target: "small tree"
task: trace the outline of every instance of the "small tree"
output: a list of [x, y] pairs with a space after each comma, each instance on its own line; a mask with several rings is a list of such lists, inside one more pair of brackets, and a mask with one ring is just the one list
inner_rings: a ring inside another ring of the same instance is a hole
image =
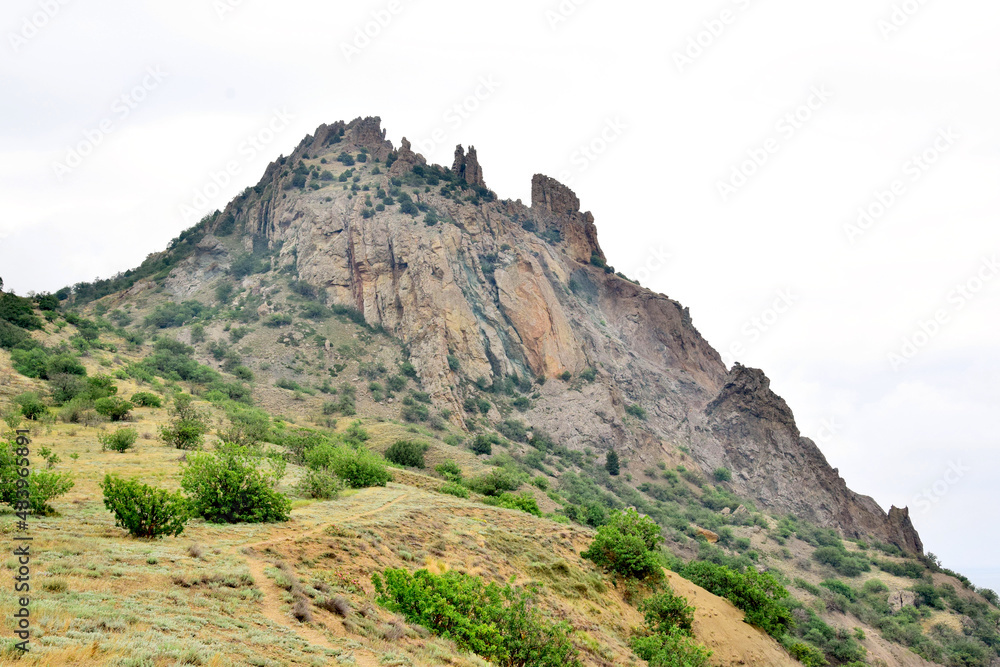
[[303, 497], [326, 500], [336, 498], [343, 487], [343, 482], [330, 470], [316, 470], [308, 469], [296, 487], [296, 492]]
[[142, 407], [160, 408], [163, 404], [161, 398], [155, 394], [148, 392], [138, 392], [132, 396], [131, 401], [134, 405]]
[[134, 537], [145, 538], [157, 538], [166, 535], [176, 536], [182, 533], [189, 514], [188, 504], [181, 493], [173, 493], [143, 484], [136, 480], [125, 480], [109, 474], [104, 479], [100, 486], [103, 492], [105, 507], [115, 515], [116, 525], [125, 529]]
[[620, 463], [617, 451], [611, 450], [607, 453], [605, 467], [608, 473], [613, 476], [618, 476], [620, 473]]
[[427, 448], [426, 445], [410, 441], [400, 440], [394, 443], [385, 453], [385, 458], [391, 462], [404, 466], [421, 468], [425, 468], [424, 453]]
[[204, 441], [204, 436], [208, 431], [207, 419], [192, 406], [193, 399], [190, 395], [179, 394], [174, 397], [174, 405], [172, 411], [174, 418], [170, 424], [161, 427], [161, 438], [167, 443], [178, 449], [189, 450], [200, 449]]
[[252, 454], [246, 447], [228, 445], [221, 447], [215, 454], [201, 453], [189, 456], [187, 465], [183, 471], [181, 485], [188, 494], [193, 514], [214, 523], [264, 523], [288, 520], [291, 504], [287, 497], [274, 489], [284, 474], [284, 462], [273, 458], [266, 459], [269, 470], [262, 469], [266, 460]]
[[24, 418], [34, 421], [38, 419], [48, 411], [45, 405], [36, 394], [23, 394], [15, 399], [19, 405], [21, 414]]
[[99, 399], [95, 403], [95, 409], [98, 413], [108, 417], [115, 422], [127, 420], [134, 406], [131, 402], [125, 400], [119, 397], [108, 397]]
[[110, 450], [122, 453], [134, 445], [138, 437], [138, 432], [132, 428], [119, 429], [113, 433], [99, 436], [98, 439], [102, 445], [102, 450]]
[[29, 505], [32, 512], [39, 515], [48, 515], [55, 514], [54, 508], [49, 505], [49, 501], [56, 497], [63, 495], [69, 492], [75, 484], [70, 475], [43, 470], [32, 472], [29, 478]]

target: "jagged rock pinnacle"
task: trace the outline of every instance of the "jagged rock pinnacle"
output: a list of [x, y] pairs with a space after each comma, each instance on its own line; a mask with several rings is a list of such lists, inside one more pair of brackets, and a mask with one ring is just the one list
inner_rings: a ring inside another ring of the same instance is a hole
[[486, 187], [482, 168], [479, 163], [475, 147], [471, 145], [467, 156], [462, 145], [458, 145], [455, 152], [455, 158], [452, 171], [461, 177], [467, 184]]

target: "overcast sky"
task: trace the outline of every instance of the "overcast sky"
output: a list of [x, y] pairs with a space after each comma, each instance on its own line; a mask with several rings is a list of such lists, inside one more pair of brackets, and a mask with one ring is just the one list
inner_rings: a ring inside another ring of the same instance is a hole
[[788, 0], [724, 0], [678, 3], [594, 0], [475, 2], [452, 0], [384, 0], [353, 2], [234, 0], [134, 1], [6, 0], [0, 14], [0, 277], [19, 293], [49, 290], [134, 267], [195, 221], [186, 206], [206, 214], [258, 179], [266, 165], [324, 122], [379, 114], [395, 145], [405, 135], [432, 161], [450, 165], [456, 143], [476, 145], [488, 185], [504, 198], [529, 200], [531, 175], [539, 171], [569, 182], [596, 217], [602, 246], [614, 267], [690, 307], [697, 328], [728, 360], [761, 367], [853, 489], [874, 496], [883, 507], [907, 505], [928, 549], [981, 584], [1000, 590], [997, 520], [1000, 285], [1000, 254], [999, 5], [991, 0], [848, 0], [822, 4]]

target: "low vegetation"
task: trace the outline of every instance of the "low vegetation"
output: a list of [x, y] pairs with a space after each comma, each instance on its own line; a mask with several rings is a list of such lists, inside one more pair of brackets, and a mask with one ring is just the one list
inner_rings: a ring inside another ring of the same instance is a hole
[[533, 605], [533, 592], [485, 582], [478, 577], [454, 572], [436, 575], [422, 569], [413, 574], [399, 569], [387, 569], [382, 575], [372, 574], [378, 603], [395, 612], [402, 614], [408, 621], [419, 624], [494, 663], [506, 667], [575, 667], [581, 665], [578, 654], [568, 637], [570, 629], [566, 624], [548, 622]]

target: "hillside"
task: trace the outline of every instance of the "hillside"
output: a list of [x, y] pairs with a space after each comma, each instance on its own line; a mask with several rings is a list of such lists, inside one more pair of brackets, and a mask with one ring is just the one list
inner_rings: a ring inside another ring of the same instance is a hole
[[[614, 272], [597, 243], [596, 222], [567, 188], [541, 174], [533, 179], [531, 205], [501, 200], [488, 188], [476, 151], [458, 149], [452, 169], [429, 165], [407, 145], [395, 150], [375, 118], [325, 126], [269, 167], [261, 181], [131, 272], [30, 299], [0, 296], [0, 407], [14, 426], [22, 412], [36, 446], [51, 449], [50, 470], [73, 475], [74, 488], [51, 501], [54, 514], [33, 519], [38, 536], [36, 642], [29, 664], [483, 664], [482, 659], [377, 603], [372, 576], [389, 568], [462, 573], [520, 587], [538, 584], [535, 603], [546, 618], [563, 621], [583, 665], [642, 664], [630, 643], [645, 622], [637, 604], [649, 593], [581, 556], [614, 513], [633, 506], [659, 523], [666, 547], [658, 553], [672, 588], [695, 606], [694, 637], [714, 652], [711, 664], [797, 664], [786, 648], [808, 664], [997, 664], [1000, 654], [996, 598], [927, 556], [905, 509], [882, 510], [873, 500], [850, 490], [755, 368], [727, 367], [694, 327], [686, 308]], [[192, 395], [209, 428], [204, 450], [219, 453], [234, 439], [257, 448], [260, 464], [282, 462], [275, 490], [294, 499], [288, 522], [221, 524], [194, 518], [181, 535], [153, 541], [128, 538], [104, 507], [100, 482], [109, 471], [174, 491], [197, 457], [161, 442], [159, 428], [177, 421], [170, 407], [177, 393]], [[767, 571], [793, 595], [784, 601], [794, 626], [773, 636], [743, 621], [744, 610], [684, 578], [686, 560], [715, 563], [735, 572]], [[328, 472], [318, 458], [327, 446], [384, 454], [399, 441], [423, 448], [424, 465], [390, 466], [393, 481], [316, 498], [300, 483]], [[115, 398], [146, 392], [161, 398], [162, 407], [134, 407], [120, 426], [98, 411], [97, 391]], [[103, 450], [99, 441], [123, 426], [135, 427], [139, 440], [123, 454]], [[15, 531], [14, 514], [0, 515], [5, 534]], [[510, 492], [485, 483], [502, 477]]]

